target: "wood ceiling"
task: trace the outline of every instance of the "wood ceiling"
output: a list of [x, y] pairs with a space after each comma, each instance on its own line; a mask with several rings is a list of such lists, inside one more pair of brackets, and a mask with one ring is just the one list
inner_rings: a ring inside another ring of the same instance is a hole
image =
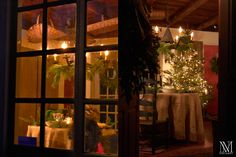
[[150, 12], [150, 17], [149, 17], [152, 25], [165, 26], [167, 26], [168, 23], [170, 27], [177, 27], [182, 26], [182, 27], [196, 30], [211, 31], [218, 31], [218, 28], [219, 0], [147, 0], [148, 6], [148, 8]]
[[[178, 28], [180, 26], [187, 28], [196, 30], [211, 31], [218, 31], [218, 16], [219, 0], [143, 0], [147, 1], [148, 7], [150, 14], [150, 21], [152, 25], [157, 25], [163, 27], [167, 26], [168, 23], [170, 27]], [[94, 0], [88, 1], [87, 18], [88, 28], [88, 32], [95, 37], [101, 36], [110, 33], [111, 35], [117, 32], [118, 24], [117, 11], [118, 0]], [[54, 24], [55, 28], [62, 28], [68, 23], [66, 19], [71, 19], [73, 26], [75, 25], [73, 19], [75, 19], [75, 6], [71, 5], [61, 7], [52, 7], [48, 12], [53, 12], [50, 17]], [[36, 19], [40, 13], [41, 15], [43, 10], [34, 10], [36, 11], [24, 12], [22, 17], [23, 21], [22, 23], [24, 29], [29, 29], [29, 27], [36, 23]], [[42, 2], [42, 0], [20, 0], [28, 4], [23, 5], [32, 5], [31, 3], [34, 2], [39, 1], [38, 3]], [[27, 3], [31, 2], [30, 4]], [[101, 20], [104, 19], [105, 21]]]

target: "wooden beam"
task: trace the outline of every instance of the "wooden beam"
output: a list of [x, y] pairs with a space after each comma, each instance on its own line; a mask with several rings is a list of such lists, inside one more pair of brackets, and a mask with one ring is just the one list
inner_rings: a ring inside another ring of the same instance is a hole
[[118, 19], [117, 17], [115, 18], [110, 19], [103, 21], [102, 21], [88, 25], [87, 28], [87, 32], [95, 36], [101, 34], [117, 30], [118, 26]]
[[174, 16], [170, 17], [170, 25], [172, 25], [176, 23], [178, 21], [179, 21], [194, 11], [200, 7], [209, 0], [195, 0], [195, 1], [190, 3], [184, 8], [179, 12], [175, 13]]
[[153, 26], [156, 25], [162, 27], [166, 27], [167, 25], [166, 21], [164, 20], [150, 19], [151, 26], [152, 24]]
[[212, 25], [217, 24], [218, 24], [218, 17], [219, 19], [218, 15], [200, 24], [197, 28], [197, 30], [201, 30], [206, 28]]
[[166, 15], [165, 12], [166, 11], [159, 10], [161, 11], [153, 10], [150, 14], [150, 20], [164, 20]]

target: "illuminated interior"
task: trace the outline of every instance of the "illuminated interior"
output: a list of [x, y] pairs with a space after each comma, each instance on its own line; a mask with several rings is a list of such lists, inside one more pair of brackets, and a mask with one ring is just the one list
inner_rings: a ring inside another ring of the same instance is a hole
[[[14, 144], [24, 145], [24, 138], [31, 141], [31, 146], [40, 147], [40, 126], [42, 103], [24, 103], [24, 99], [34, 98], [35, 99], [44, 97], [46, 98], [44, 118], [45, 123], [44, 134], [44, 147], [60, 149], [73, 149], [73, 137], [75, 133], [73, 132], [74, 112], [74, 103], [65, 102], [72, 100], [75, 96], [75, 62], [76, 44], [81, 44], [76, 42], [76, 19], [78, 15], [76, 15], [77, 6], [73, 3], [47, 7], [47, 26], [44, 26], [43, 15], [43, 9], [32, 9], [18, 13], [17, 38], [17, 54], [21, 55], [16, 60], [16, 97], [23, 101], [15, 104], [15, 135]], [[117, 100], [118, 76], [118, 50], [108, 50], [100, 50], [85, 53], [86, 67], [85, 76], [79, 74], [79, 77], [85, 77], [85, 98], [90, 100], [95, 99], [97, 104], [85, 104], [85, 130], [84, 134], [85, 142], [85, 152], [94, 152], [100, 154], [117, 154], [118, 148], [117, 107], [116, 104], [98, 104], [103, 100]], [[117, 0], [94, 0], [87, 3], [87, 32], [85, 32], [87, 47], [95, 46], [99, 47], [118, 44], [118, 37]], [[29, 6], [42, 3], [42, 1], [32, 1], [22, 0], [17, 3], [19, 7]], [[61, 103], [53, 102], [47, 102], [47, 99], [60, 99]], [[42, 92], [42, 78], [45, 79], [45, 91]], [[43, 29], [47, 27], [47, 38], [43, 37]], [[43, 62], [42, 53], [46, 53], [46, 58]], [[43, 49], [43, 44], [46, 38], [46, 49]], [[47, 70], [42, 72], [42, 67]]]

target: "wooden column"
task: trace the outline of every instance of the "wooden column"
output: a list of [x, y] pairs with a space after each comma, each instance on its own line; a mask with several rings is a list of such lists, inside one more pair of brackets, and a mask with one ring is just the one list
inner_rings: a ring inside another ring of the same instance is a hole
[[219, 153], [222, 149], [221, 144], [220, 146], [220, 141], [224, 141], [229, 148], [228, 141], [233, 141], [233, 157], [236, 154], [235, 149], [236, 148], [235, 143], [236, 136], [233, 128], [236, 128], [236, 120], [235, 122], [236, 114], [235, 92], [236, 90], [236, 70], [235, 65], [236, 55], [235, 51], [236, 45], [235, 47], [236, 31], [235, 22], [236, 14], [235, 16], [236, 2], [233, 0], [220, 0], [220, 20], [219, 43], [219, 88], [219, 103], [218, 120], [214, 123], [213, 127], [214, 139], [214, 156], [224, 156]]

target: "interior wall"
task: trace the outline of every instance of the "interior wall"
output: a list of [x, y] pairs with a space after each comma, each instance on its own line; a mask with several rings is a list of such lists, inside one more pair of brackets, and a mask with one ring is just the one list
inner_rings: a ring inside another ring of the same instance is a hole
[[218, 45], [204, 45], [204, 50], [205, 54], [204, 58], [205, 62], [204, 67], [205, 67], [205, 71], [204, 75], [208, 82], [213, 86], [213, 90], [212, 92], [213, 96], [209, 103], [208, 102], [207, 110], [207, 114], [208, 112], [211, 116], [215, 116], [217, 115], [218, 107], [218, 75], [216, 73], [212, 72], [211, 67], [211, 59], [214, 57], [218, 56]]

